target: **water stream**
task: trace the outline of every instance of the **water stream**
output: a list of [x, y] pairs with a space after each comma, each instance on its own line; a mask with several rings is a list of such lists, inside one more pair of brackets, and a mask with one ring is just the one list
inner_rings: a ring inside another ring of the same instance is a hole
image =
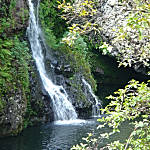
[[86, 86], [89, 92], [92, 96], [95, 102], [94, 104], [93, 102], [92, 111], [92, 116], [95, 117], [99, 117], [101, 114], [100, 110], [102, 107], [101, 103], [96, 96], [93, 91], [89, 83], [84, 79], [82, 79], [82, 81]]
[[[54, 118], [56, 120], [65, 120], [76, 119], [77, 117], [75, 110], [70, 102], [67, 94], [65, 90], [62, 86], [58, 86], [54, 84], [48, 76], [45, 69], [44, 59], [42, 47], [40, 41], [41, 39], [44, 44], [44, 39], [42, 39], [42, 32], [39, 26], [38, 21], [38, 7], [37, 8], [34, 8], [34, 6], [31, 0], [28, 0], [29, 4], [30, 16], [29, 22], [29, 26], [27, 30], [29, 42], [30, 42], [31, 47], [33, 55], [34, 60], [35, 58], [37, 68], [39, 72], [41, 78], [45, 89], [48, 93], [51, 99], [53, 104]], [[37, 12], [37, 19], [35, 16], [35, 12]], [[38, 5], [39, 7], [39, 2], [38, 0]]]

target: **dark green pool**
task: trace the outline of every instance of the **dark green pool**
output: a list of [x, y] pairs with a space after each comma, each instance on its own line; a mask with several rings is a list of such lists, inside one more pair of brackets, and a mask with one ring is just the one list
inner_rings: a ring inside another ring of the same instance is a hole
[[[110, 129], [106, 128], [98, 130], [96, 129], [99, 124], [96, 118], [93, 118], [85, 120], [80, 120], [65, 122], [59, 122], [49, 123], [35, 127], [28, 128], [23, 131], [19, 136], [15, 137], [11, 137], [0, 139], [0, 150], [67, 150], [69, 149], [75, 144], [82, 142], [82, 137], [86, 137], [87, 133], [96, 131], [96, 136], [98, 136], [100, 132], [110, 131]], [[118, 135], [114, 135], [109, 141], [115, 140], [117, 139], [122, 140], [129, 135], [130, 129], [128, 123], [126, 123], [122, 125], [121, 129], [122, 133]], [[99, 142], [100, 147], [101, 146], [105, 145], [108, 141], [103, 141]]]

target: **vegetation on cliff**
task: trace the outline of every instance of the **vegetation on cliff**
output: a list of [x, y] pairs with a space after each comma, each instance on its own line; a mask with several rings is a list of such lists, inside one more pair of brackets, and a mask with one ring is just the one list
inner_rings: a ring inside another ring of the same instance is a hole
[[[28, 17], [28, 13], [26, 5], [20, 4], [16, 0], [6, 1], [1, 0], [0, 3], [0, 59], [0, 111], [1, 115], [0, 120], [1, 124], [0, 125], [1, 129], [0, 132], [0, 136], [6, 135], [17, 134], [22, 130], [23, 126], [23, 117], [25, 113], [26, 109], [27, 102], [29, 98], [29, 76], [28, 72], [29, 70], [29, 62], [31, 58], [29, 51], [28, 45], [26, 39], [23, 38], [26, 25]], [[18, 110], [19, 107], [23, 109]], [[7, 128], [7, 131], [4, 129]], [[8, 128], [9, 122], [10, 124]]]
[[108, 54], [117, 57], [118, 61], [119, 61], [119, 65], [130, 66], [134, 66], [137, 70], [141, 67], [149, 67], [149, 61], [150, 57], [149, 46], [150, 48], [149, 41], [150, 28], [149, 19], [150, 7], [148, 1], [142, 0], [143, 1], [137, 0], [132, 1], [128, 0], [119, 1], [115, 0], [106, 2], [102, 0], [103, 1], [96, 1], [92, 0], [90, 1], [80, 0], [73, 3], [66, 1], [59, 2], [58, 8], [64, 13], [61, 15], [63, 19], [67, 21], [69, 30], [70, 33], [66, 39], [66, 43], [72, 43], [78, 34], [82, 35], [86, 35], [93, 46], [104, 54]]
[[35, 73], [34, 66], [32, 62], [32, 57], [29, 51], [29, 45], [25, 35], [26, 30], [28, 23], [28, 12], [27, 1], [19, 0], [15, 0], [5, 1], [1, 0], [0, 3], [0, 136], [16, 135], [22, 131], [22, 129], [32, 123], [31, 119], [38, 116], [38, 118], [43, 110], [38, 114], [36, 113], [43, 107], [43, 103], [41, 102], [42, 98], [37, 99], [36, 102], [31, 102], [34, 96], [31, 96], [31, 92], [33, 88], [37, 83], [31, 86], [31, 78], [35, 77], [32, 80], [37, 80]]
[[58, 1], [54, 0], [50, 2], [47, 0], [42, 0], [40, 4], [40, 8], [39, 15], [42, 28], [43, 28], [46, 39], [46, 42], [49, 46], [55, 50], [61, 50], [63, 53], [63, 48], [65, 52], [68, 48], [68, 50], [72, 51], [72, 54], [79, 55], [81, 55], [82, 58], [80, 58], [77, 62], [77, 63], [82, 59], [82, 61], [86, 61], [87, 64], [89, 60], [85, 60], [89, 58], [88, 54], [88, 46], [87, 44], [81, 36], [79, 34], [78, 36], [74, 41], [72, 40], [69, 41], [74, 43], [70, 44], [66, 44], [66, 42], [64, 42], [68, 35], [69, 34], [70, 34], [68, 29], [67, 26], [68, 26], [65, 21], [61, 18], [62, 12], [57, 8], [59, 4], [58, 5]]
[[[91, 67], [89, 62], [90, 56], [90, 54], [87, 43], [85, 42], [84, 38], [79, 35], [78, 34], [78, 38], [74, 40], [74, 42], [70, 45], [65, 43], [64, 41], [65, 37], [66, 39], [69, 33], [70, 34], [67, 27], [68, 26], [61, 17], [62, 13], [57, 7], [59, 6], [58, 1], [54, 0], [49, 2], [48, 0], [43, 0], [42, 2], [41, 0], [40, 6], [39, 15], [42, 28], [44, 32], [44, 35], [46, 39], [46, 44], [55, 51], [59, 51], [63, 56], [64, 54], [65, 59], [71, 67], [72, 69], [73, 67], [73, 72], [74, 74], [78, 72], [80, 72], [91, 85], [94, 90], [96, 90], [96, 84], [94, 79], [92, 75], [91, 74]], [[78, 79], [72, 76], [71, 78], [70, 76], [70, 81], [73, 80], [78, 80]], [[81, 90], [81, 94], [82, 96], [78, 99], [82, 100], [84, 96]], [[82, 87], [78, 87], [79, 92], [81, 88]]]

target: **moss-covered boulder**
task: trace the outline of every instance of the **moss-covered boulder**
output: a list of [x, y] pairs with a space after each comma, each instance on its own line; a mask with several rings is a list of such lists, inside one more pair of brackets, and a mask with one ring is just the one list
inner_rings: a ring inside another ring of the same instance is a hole
[[74, 106], [80, 118], [81, 117], [86, 116], [86, 117], [91, 115], [92, 111], [92, 106], [95, 101], [87, 86], [83, 81], [84, 78], [89, 84], [90, 84], [93, 89], [96, 89], [96, 84], [91, 74], [91, 72], [89, 64], [83, 59], [81, 54], [73, 52], [70, 48], [63, 45], [54, 50], [48, 47], [47, 48], [45, 54], [45, 59], [46, 69], [49, 76], [56, 85], [58, 85], [63, 86], [66, 91], [68, 95], [69, 99]]

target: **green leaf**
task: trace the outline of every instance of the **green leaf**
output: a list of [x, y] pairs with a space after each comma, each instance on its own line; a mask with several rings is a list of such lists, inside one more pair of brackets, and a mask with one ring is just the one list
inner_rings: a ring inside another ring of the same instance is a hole
[[11, 75], [10, 74], [6, 72], [0, 71], [0, 76], [7, 78], [11, 78]]
[[10, 57], [11, 53], [8, 49], [1, 49], [1, 53], [3, 53], [5, 55], [9, 55]]

